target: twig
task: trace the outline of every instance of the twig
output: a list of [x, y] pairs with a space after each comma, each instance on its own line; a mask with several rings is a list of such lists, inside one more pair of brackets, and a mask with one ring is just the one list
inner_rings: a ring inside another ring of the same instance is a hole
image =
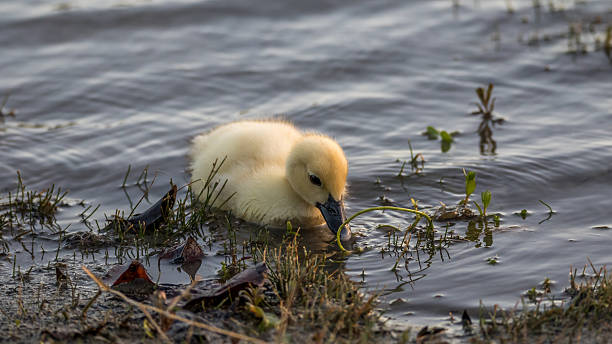
[[104, 291], [106, 291], [118, 296], [128, 303], [140, 309], [145, 315], [151, 324], [156, 330], [165, 342], [173, 343], [161, 329], [157, 323], [153, 319], [151, 315], [147, 310], [148, 306], [140, 303], [129, 298], [122, 293], [116, 290], [112, 289], [106, 285], [101, 281], [89, 270], [83, 265], [82, 268], [93, 281]]
[[119, 291], [111, 288], [106, 285], [100, 280], [89, 270], [84, 266], [82, 268], [89, 277], [104, 291], [109, 292], [119, 297], [129, 304], [134, 306], [141, 310], [160, 334], [165, 341], [172, 342], [152, 319], [148, 310], [156, 312], [174, 320], [180, 321], [192, 326], [197, 327], [234, 338], [243, 340], [259, 344], [268, 344], [266, 342], [256, 338], [244, 335], [231, 331], [222, 329], [214, 326], [199, 322], [190, 320], [154, 306], [147, 305], [131, 299]]

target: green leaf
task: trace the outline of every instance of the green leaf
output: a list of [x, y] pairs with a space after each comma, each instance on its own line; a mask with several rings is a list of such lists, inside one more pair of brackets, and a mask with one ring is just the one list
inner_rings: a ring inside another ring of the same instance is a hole
[[445, 131], [441, 131], [440, 134], [442, 141], [446, 141], [450, 143], [453, 142], [453, 138], [452, 137], [449, 133]]
[[426, 131], [428, 138], [428, 139], [433, 140], [437, 139], [439, 135], [439, 133], [434, 127], [430, 126], [428, 126], [426, 130], [428, 131]]
[[487, 263], [491, 265], [495, 265], [499, 263], [500, 258], [497, 256], [493, 257], [490, 257], [486, 259]]
[[442, 152], [446, 152], [450, 150], [453, 140], [452, 136], [445, 131], [441, 131], [440, 133], [441, 139], [441, 148]]
[[476, 183], [475, 179], [476, 175], [474, 171], [469, 171], [465, 176], [465, 184], [466, 190], [465, 188], [466, 196], [472, 195], [471, 194], [475, 191], [476, 187]]
[[481, 216], [485, 216], [484, 215], [483, 211], [479, 204], [475, 201], [473, 201], [473, 202], [477, 208]]
[[476, 92], [480, 100], [484, 103], [484, 99], [485, 97], [484, 93], [484, 89], [480, 87], [479, 86], [476, 90]]
[[492, 83], [489, 83], [488, 88], [486, 94], [485, 101], [485, 105], [488, 105], [492, 92], [493, 88], [494, 87]]
[[451, 146], [451, 142], [442, 140], [441, 143], [441, 151], [444, 153], [448, 152], [450, 150]]
[[481, 199], [483, 204], [484, 212], [486, 215], [486, 211], [490, 203], [491, 199], [491, 192], [488, 190], [487, 190], [481, 193]]

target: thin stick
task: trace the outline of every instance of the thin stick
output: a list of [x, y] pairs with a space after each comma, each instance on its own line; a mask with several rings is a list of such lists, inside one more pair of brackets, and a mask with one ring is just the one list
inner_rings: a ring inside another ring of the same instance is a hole
[[89, 270], [84, 266], [81, 268], [86, 272], [88, 276], [94, 280], [103, 291], [109, 292], [118, 296], [128, 303], [140, 309], [145, 315], [149, 321], [155, 328], [164, 341], [169, 343], [173, 343], [161, 329], [157, 323], [153, 319], [149, 312], [147, 310], [144, 304], [141, 304], [138, 302], [130, 299], [122, 293], [116, 290], [112, 289], [106, 285], [101, 281]]
[[408, 212], [414, 213], [420, 215], [424, 217], [428, 220], [429, 224], [428, 229], [431, 229], [433, 232], [433, 222], [430, 216], [423, 212], [417, 210], [399, 207], [389, 206], [380, 206], [378, 207], [374, 207], [365, 209], [360, 211], [356, 213], [344, 222], [338, 229], [337, 234], [336, 241], [341, 250], [345, 252], [349, 252], [350, 251], [344, 248], [341, 242], [340, 236], [343, 228], [351, 221], [358, 216], [365, 213], [377, 210], [392, 210]]
[[[231, 331], [222, 329], [214, 326], [199, 322], [190, 320], [174, 314], [165, 310], [138, 302], [129, 298], [118, 290], [111, 289], [101, 281], [89, 270], [84, 266], [81, 267], [89, 277], [104, 291], [109, 292], [119, 297], [129, 304], [139, 308], [149, 319], [150, 315], [147, 310], [154, 311], [167, 317], [181, 322], [213, 332], [225, 335], [234, 338], [248, 341], [253, 343], [262, 344], [267, 344], [267, 342]], [[165, 340], [171, 342], [165, 334], [161, 330], [157, 324], [150, 319], [151, 323], [155, 326], [156, 330], [160, 333]]]

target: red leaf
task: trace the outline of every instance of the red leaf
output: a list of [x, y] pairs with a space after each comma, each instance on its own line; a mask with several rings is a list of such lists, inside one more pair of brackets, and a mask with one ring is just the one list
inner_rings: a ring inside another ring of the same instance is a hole
[[120, 284], [129, 283], [133, 282], [137, 279], [145, 280], [146, 284], [154, 285], [154, 282], [150, 278], [146, 270], [142, 264], [139, 261], [135, 260], [128, 264], [117, 265], [110, 269], [107, 274], [103, 277], [103, 281], [107, 284], [111, 284], [111, 286], [116, 286]]

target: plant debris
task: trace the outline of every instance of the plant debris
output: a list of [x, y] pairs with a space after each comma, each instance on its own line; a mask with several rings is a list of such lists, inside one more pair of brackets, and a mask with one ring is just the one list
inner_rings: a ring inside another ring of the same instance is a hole
[[134, 295], [147, 295], [153, 292], [155, 286], [144, 266], [139, 261], [135, 260], [128, 264], [117, 265], [110, 269], [102, 279], [107, 284], [127, 294]]
[[191, 299], [184, 306], [184, 308], [193, 311], [198, 311], [212, 306], [216, 306], [228, 298], [236, 298], [239, 292], [249, 287], [261, 287], [266, 279], [268, 269], [265, 263], [260, 263], [241, 272], [230, 279], [221, 286], [211, 291], [205, 291], [204, 294]]
[[179, 264], [190, 263], [198, 260], [200, 261], [205, 256], [204, 252], [195, 239], [191, 235], [183, 243], [166, 250], [160, 254], [159, 259], [170, 259], [172, 264]]

